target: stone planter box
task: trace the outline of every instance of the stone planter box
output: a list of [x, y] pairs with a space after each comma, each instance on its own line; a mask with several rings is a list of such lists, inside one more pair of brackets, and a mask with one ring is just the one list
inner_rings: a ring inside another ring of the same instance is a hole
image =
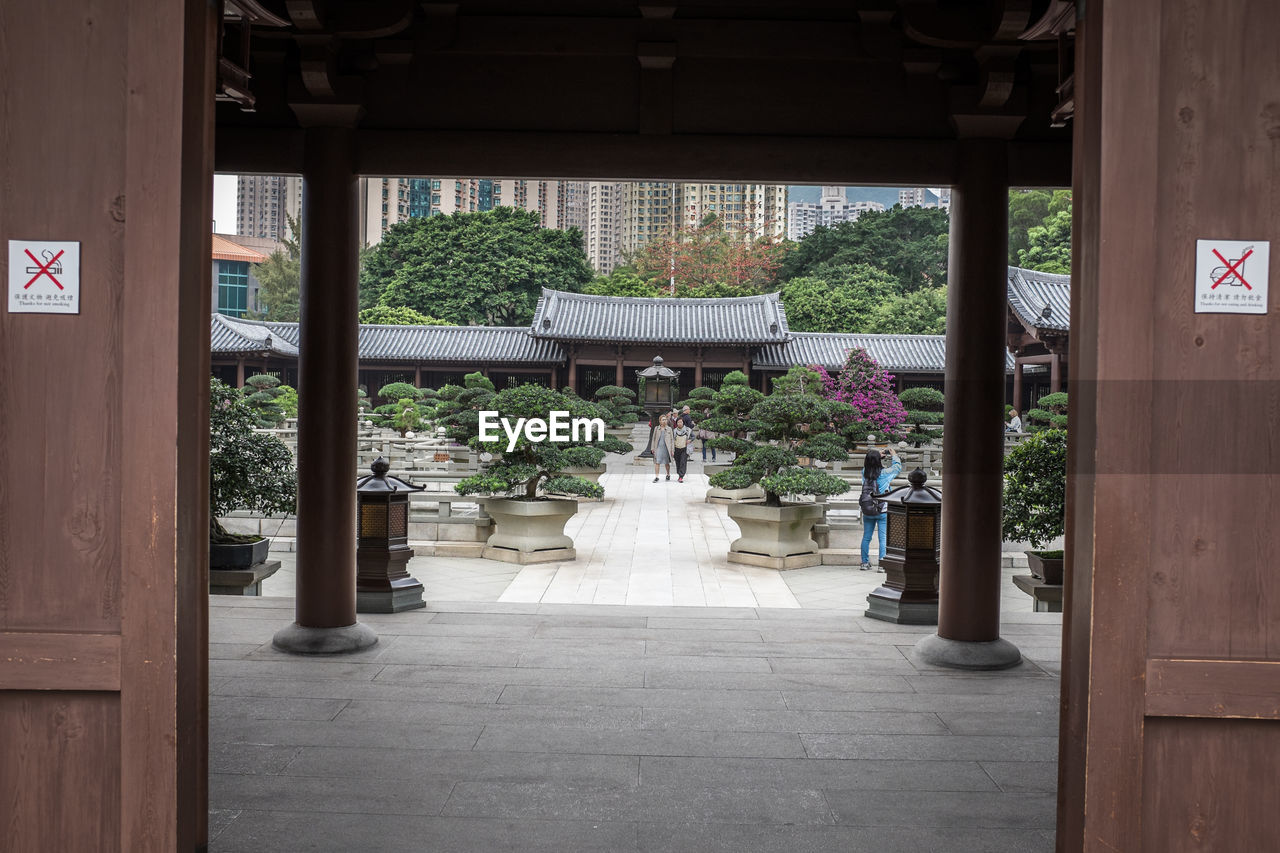
[[270, 540], [263, 538], [251, 543], [210, 544], [210, 555], [209, 564], [211, 569], [244, 569], [267, 560], [269, 554]]
[[1047, 559], [1041, 556], [1042, 552], [1030, 551], [1025, 552], [1027, 556], [1028, 565], [1033, 576], [1050, 585], [1063, 585], [1064, 558], [1051, 558]]
[[821, 565], [821, 558], [818, 545], [811, 536], [814, 526], [823, 522], [823, 507], [817, 503], [795, 504], [772, 507], [753, 502], [731, 503], [727, 508], [728, 516], [738, 524], [743, 535], [730, 545], [729, 561], [761, 566], [781, 570]]
[[578, 501], [570, 499], [553, 499], [529, 501], [506, 498], [488, 498], [484, 504], [493, 521], [493, 532], [489, 537], [484, 553], [485, 558], [523, 564], [572, 560], [576, 558], [573, 540], [563, 533], [565, 524], [578, 510]]
[[592, 468], [580, 467], [564, 468], [561, 473], [569, 476], [573, 476], [582, 478], [598, 484], [600, 476], [606, 471], [606, 464], [602, 462], [597, 466]]

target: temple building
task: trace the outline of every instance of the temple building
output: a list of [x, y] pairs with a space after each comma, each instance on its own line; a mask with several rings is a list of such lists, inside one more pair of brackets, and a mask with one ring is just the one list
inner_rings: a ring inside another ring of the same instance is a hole
[[[462, 383], [463, 374], [480, 370], [500, 388], [528, 382], [573, 389], [586, 398], [606, 384], [636, 388], [636, 373], [661, 354], [666, 365], [681, 372], [681, 387], [718, 387], [728, 372], [741, 369], [754, 387], [767, 392], [771, 380], [796, 365], [820, 365], [832, 373], [841, 367], [850, 348], [863, 348], [892, 375], [899, 390], [920, 385], [944, 389], [946, 336], [799, 332], [789, 330], [784, 305], [777, 292], [738, 298], [642, 298], [589, 295], [544, 289], [529, 327], [361, 325], [359, 336], [359, 384], [371, 395], [387, 383], [403, 381], [423, 388]], [[1022, 317], [1033, 304], [1038, 315], [1055, 312], [1062, 325], [1027, 342], [1011, 340], [1006, 367], [1008, 400], [1056, 391], [1062, 375], [1057, 355], [1038, 355], [1035, 348], [1048, 341], [1065, 353], [1069, 294], [1067, 277], [1009, 268], [1009, 317]], [[296, 387], [299, 334], [297, 323], [256, 322], [214, 313], [211, 322], [212, 373], [239, 388], [254, 373], [270, 373]], [[1053, 307], [1045, 310], [1036, 299], [1051, 294]]]

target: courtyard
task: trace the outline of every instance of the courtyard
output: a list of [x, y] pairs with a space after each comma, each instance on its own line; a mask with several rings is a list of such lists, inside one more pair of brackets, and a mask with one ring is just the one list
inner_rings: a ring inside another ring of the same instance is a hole
[[967, 673], [935, 668], [914, 658], [913, 644], [933, 629], [877, 622], [861, 615], [882, 574], [836, 564], [781, 572], [727, 562], [728, 544], [738, 533], [721, 505], [704, 502], [708, 482], [695, 458], [685, 482], [652, 482], [652, 467], [613, 457], [601, 479], [606, 499], [585, 502], [566, 530], [576, 540], [577, 561], [524, 567], [477, 558], [417, 556], [408, 568], [426, 587], [427, 608], [396, 614], [360, 614], [380, 641], [362, 652], [334, 659], [297, 658], [271, 648], [272, 634], [293, 619], [293, 552], [276, 551], [283, 565], [257, 598], [210, 598], [210, 849], [227, 853], [268, 850], [473, 851], [1051, 851], [1054, 846], [1061, 614], [1035, 613], [1004, 567], [1001, 633], [1024, 653], [1021, 665], [998, 673]]

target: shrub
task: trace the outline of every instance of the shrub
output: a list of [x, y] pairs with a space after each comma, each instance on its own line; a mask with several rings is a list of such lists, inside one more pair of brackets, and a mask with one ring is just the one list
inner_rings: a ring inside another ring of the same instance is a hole
[[259, 428], [271, 428], [280, 425], [285, 419], [284, 411], [277, 401], [284, 392], [277, 377], [266, 374], [260, 374], [248, 377], [241, 392], [255, 414], [256, 424]]
[[[798, 467], [797, 450], [804, 455], [828, 459], [846, 458], [844, 448], [834, 436], [822, 439], [832, 411], [829, 402], [809, 394], [776, 394], [766, 397], [741, 386], [731, 386], [716, 396], [726, 395], [716, 408], [724, 410], [723, 421], [724, 426], [737, 426], [736, 430], [720, 430], [720, 418], [708, 419], [708, 429], [732, 433], [712, 440], [710, 445], [735, 451], [737, 455], [731, 467], [710, 477], [711, 486], [726, 489], [741, 489], [758, 482], [765, 491], [767, 506], [781, 506], [781, 496], [789, 494], [835, 495], [849, 491], [849, 486], [843, 479], [809, 468]], [[740, 410], [750, 397], [743, 390], [760, 397], [745, 413]], [[754, 441], [736, 436], [747, 431], [754, 432]]]
[[274, 436], [256, 432], [257, 415], [246, 399], [237, 390], [214, 378], [210, 388], [210, 541], [219, 543], [253, 541], [260, 537], [230, 535], [218, 521], [218, 517], [234, 510], [245, 510], [265, 513], [296, 512], [297, 477], [293, 459], [287, 446]]
[[[845, 438], [851, 443], [863, 440], [869, 433], [891, 438], [900, 434], [901, 426], [908, 413], [893, 391], [892, 379], [863, 348], [852, 348], [847, 353], [844, 368], [834, 377], [826, 375], [824, 395], [829, 399], [848, 403], [852, 408]], [[818, 371], [821, 376], [826, 371]]]
[[392, 423], [403, 438], [409, 430], [418, 430], [421, 420], [421, 415], [412, 398], [402, 398], [394, 406], [396, 411]]
[[643, 410], [632, 402], [636, 396], [635, 392], [628, 388], [610, 385], [606, 385], [596, 389], [595, 394], [597, 405], [601, 408], [602, 416], [610, 427], [621, 427], [634, 423], [639, 415]]
[[394, 382], [383, 386], [378, 391], [378, 397], [388, 403], [398, 401], [407, 398], [412, 401], [420, 399], [420, 392], [412, 385], [406, 382]]
[[1064, 533], [1066, 497], [1067, 440], [1065, 430], [1048, 429], [1036, 433], [1011, 450], [1005, 461], [1004, 486], [1002, 506], [1002, 535], [1006, 540], [1029, 541], [1036, 550]]
[[[606, 434], [601, 440], [564, 443], [530, 442], [521, 431], [513, 450], [507, 451], [507, 437], [502, 433], [498, 441], [484, 442], [479, 439], [478, 417], [473, 421], [469, 419], [455, 421], [451, 429], [466, 430], [466, 442], [474, 448], [502, 455], [483, 471], [456, 484], [455, 489], [459, 494], [487, 494], [506, 495], [526, 500], [535, 500], [540, 487], [549, 492], [601, 498], [604, 490], [598, 484], [582, 478], [564, 474], [564, 469], [574, 467], [593, 467], [599, 464], [606, 452], [625, 453], [632, 449], [630, 445]], [[592, 403], [542, 386], [529, 384], [502, 390], [487, 401], [486, 407], [514, 424], [521, 418], [547, 418], [552, 410], [568, 411], [571, 417], [599, 417], [599, 408]]]
[[1026, 413], [1027, 419], [1031, 424], [1030, 431], [1039, 431], [1047, 428], [1060, 429], [1066, 429], [1067, 422], [1068, 395], [1064, 392], [1056, 392], [1042, 397], [1037, 401], [1037, 405]]
[[913, 443], [917, 447], [942, 435], [942, 429], [926, 429], [925, 424], [941, 423], [944, 395], [935, 389], [926, 387], [905, 389], [898, 397], [900, 401], [906, 409], [906, 421], [914, 426], [905, 436], [905, 440]]

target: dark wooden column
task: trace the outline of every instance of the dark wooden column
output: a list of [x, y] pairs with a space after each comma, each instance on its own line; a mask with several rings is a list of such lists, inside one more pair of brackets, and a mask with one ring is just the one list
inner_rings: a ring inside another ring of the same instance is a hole
[[948, 399], [945, 417], [944, 468], [947, 474], [943, 497], [939, 622], [938, 633], [923, 639], [915, 648], [928, 663], [962, 669], [994, 669], [1015, 665], [1022, 659], [1016, 647], [999, 637], [1001, 562], [1000, 508], [1002, 499], [1003, 419], [1005, 351], [1008, 189], [1006, 144], [1001, 140], [967, 139], [959, 142], [958, 182], [952, 193], [945, 381]]
[[1015, 357], [1013, 380], [1012, 403], [1014, 409], [1018, 411], [1020, 416], [1023, 414], [1022, 400], [1023, 388], [1023, 368], [1024, 366], [1021, 355]]
[[620, 386], [624, 386], [625, 379], [624, 372], [624, 360], [621, 351], [619, 351], [616, 360], [616, 372], [615, 385]]
[[354, 165], [353, 131], [349, 128], [313, 127], [306, 130], [301, 261], [298, 448], [299, 490], [297, 531], [296, 622], [277, 633], [273, 643], [282, 650], [307, 654], [339, 653], [367, 647], [378, 640], [372, 629], [356, 621], [356, 497], [353, 459], [357, 440], [358, 306], [357, 176]]
[[1057, 393], [1062, 390], [1061, 379], [1061, 368], [1062, 358], [1061, 353], [1054, 351], [1052, 355], [1050, 363], [1050, 393]]

